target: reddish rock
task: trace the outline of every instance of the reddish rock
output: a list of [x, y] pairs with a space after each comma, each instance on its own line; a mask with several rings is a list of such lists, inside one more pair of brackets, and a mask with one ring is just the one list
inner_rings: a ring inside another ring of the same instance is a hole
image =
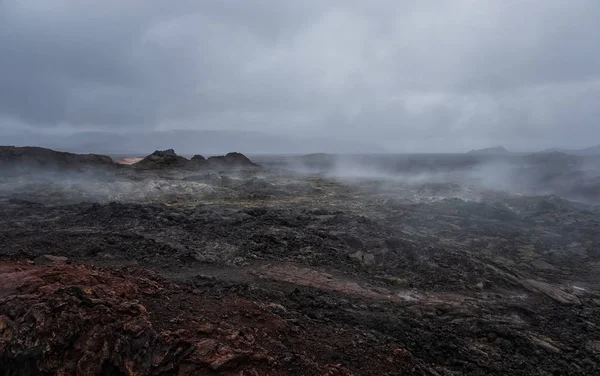
[[[338, 336], [341, 343], [347, 343], [359, 333], [348, 334], [316, 323], [300, 330], [259, 304], [234, 295], [219, 299], [194, 294], [191, 290], [163, 281], [151, 272], [140, 270], [107, 271], [91, 266], [56, 264], [41, 266], [24, 263], [0, 262], [0, 370], [6, 375], [169, 375], [188, 376], [218, 373], [224, 375], [357, 375], [346, 366], [328, 361], [331, 347], [322, 341], [322, 337]], [[388, 359], [395, 355], [390, 347], [365, 348], [361, 351], [373, 365], [373, 374], [391, 374], [400, 367], [415, 371], [407, 374], [424, 374], [411, 357], [390, 362], [377, 361], [378, 357]]]

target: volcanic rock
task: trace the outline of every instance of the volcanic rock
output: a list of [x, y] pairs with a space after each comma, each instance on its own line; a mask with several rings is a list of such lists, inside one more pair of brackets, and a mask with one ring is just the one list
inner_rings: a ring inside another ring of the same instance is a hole
[[135, 168], [150, 169], [176, 167], [184, 167], [189, 164], [189, 160], [184, 157], [177, 155], [173, 149], [168, 149], [161, 151], [157, 150], [140, 161], [134, 164]]
[[587, 341], [585, 348], [588, 352], [596, 354], [600, 354], [600, 341], [589, 341], [588, 343]]
[[227, 167], [237, 166], [242, 167], [258, 167], [258, 165], [254, 164], [251, 160], [241, 153], [236, 152], [232, 152], [222, 156], [214, 156], [210, 157], [206, 160], [209, 166], [214, 167], [218, 167], [222, 166]]
[[204, 167], [206, 167], [207, 163], [206, 164], [206, 159], [203, 155], [195, 154], [189, 161], [188, 167], [191, 169], [196, 169]]
[[193, 170], [200, 169], [225, 169], [234, 167], [238, 168], [259, 167], [251, 161], [247, 157], [240, 153], [235, 152], [229, 153], [224, 156], [212, 156], [207, 159], [203, 156], [198, 154], [189, 159], [182, 156], [177, 155], [173, 149], [156, 151], [134, 165], [135, 167], [145, 169], [177, 168], [181, 168]]
[[[594, 375], [600, 368], [600, 237], [600, 207], [554, 195], [558, 182], [570, 180], [571, 173], [587, 173], [568, 163], [549, 163], [513, 154], [497, 159], [508, 165], [515, 182], [530, 181], [521, 193], [493, 190], [453, 172], [487, 164], [495, 158], [462, 155], [440, 159], [429, 157], [356, 157], [361, 166], [383, 159], [382, 165], [395, 179], [337, 179], [327, 174], [288, 171], [263, 156], [260, 168], [212, 166], [200, 157], [181, 168], [147, 170], [123, 167], [112, 174], [35, 174], [0, 179], [0, 375], [170, 375], [213, 374], [236, 375], [498, 375], [531, 374]], [[65, 255], [71, 263], [43, 265], [30, 261], [41, 255]], [[394, 177], [449, 172], [449, 181], [437, 178], [406, 182]], [[551, 187], [546, 184], [545, 174], [561, 176]], [[539, 182], [543, 193], [527, 195]], [[205, 184], [221, 177], [221, 188]], [[169, 151], [156, 158], [174, 157]]]
[[[373, 370], [368, 374], [389, 375], [398, 371], [413, 375], [431, 374], [425, 365], [405, 350], [386, 344], [375, 345], [359, 340], [357, 344], [336, 350], [331, 360], [347, 357], [343, 367], [323, 356], [333, 350], [319, 337], [345, 336], [341, 343], [349, 343], [362, 334], [358, 330], [346, 334], [325, 324], [314, 323], [305, 327], [286, 322], [281, 316], [288, 310], [279, 304], [259, 304], [231, 294], [224, 298], [212, 298], [199, 290], [189, 291], [177, 285], [166, 282], [149, 271], [129, 269], [111, 272], [88, 266], [56, 265], [42, 267], [0, 261], [0, 369], [4, 375], [175, 375], [185, 376], [214, 374], [235, 375], [354, 375], [346, 366], [363, 367], [355, 360], [352, 348], [356, 347], [357, 354], [365, 354], [365, 366]], [[403, 357], [395, 355], [402, 350]]]
[[551, 284], [535, 280], [529, 279], [522, 282], [523, 287], [524, 287], [530, 291], [544, 294], [559, 303], [566, 304], [576, 305], [580, 305], [581, 303], [580, 299], [573, 295], [564, 291], [557, 286]]

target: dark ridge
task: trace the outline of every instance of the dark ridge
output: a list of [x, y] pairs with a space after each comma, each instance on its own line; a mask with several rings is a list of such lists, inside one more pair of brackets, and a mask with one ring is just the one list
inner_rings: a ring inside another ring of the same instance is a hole
[[97, 166], [116, 166], [111, 157], [97, 154], [77, 154], [57, 151], [50, 149], [38, 147], [28, 147], [0, 146], [0, 164], [4, 167], [37, 167], [76, 168], [88, 165]]
[[149, 169], [160, 168], [188, 168], [192, 169], [203, 168], [217, 168], [240, 167], [259, 167], [242, 154], [237, 152], [228, 153], [224, 156], [212, 156], [207, 159], [201, 155], [197, 154], [190, 159], [188, 159], [175, 153], [174, 149], [169, 149], [160, 151], [158, 150], [149, 155], [139, 162], [133, 165], [137, 168]]

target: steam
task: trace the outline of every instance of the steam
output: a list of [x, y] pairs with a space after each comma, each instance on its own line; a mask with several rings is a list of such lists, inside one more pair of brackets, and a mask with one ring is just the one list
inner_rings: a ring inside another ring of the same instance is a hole
[[494, 197], [531, 195], [542, 196], [552, 195], [576, 201], [592, 204], [600, 204], [600, 158], [588, 158], [571, 156], [560, 153], [545, 153], [543, 154], [498, 156], [444, 155], [343, 155], [318, 154], [289, 158], [284, 162], [278, 163], [283, 167], [301, 174], [316, 175], [359, 186], [378, 194], [421, 195], [423, 200], [439, 199], [450, 197], [479, 201]]
[[0, 174], [0, 201], [15, 198], [42, 203], [68, 203], [91, 202], [105, 203], [114, 201], [119, 202], [145, 202], [177, 200], [196, 200], [214, 192], [214, 188], [207, 184], [199, 182], [192, 182], [155, 176], [150, 176], [135, 178], [104, 171], [91, 170], [85, 171], [46, 171], [37, 169], [16, 175]]
[[186, 171], [174, 169], [140, 171], [129, 167], [65, 169], [41, 167], [0, 171], [0, 200], [17, 198], [43, 203], [112, 202], [199, 202], [215, 194], [258, 194], [263, 197], [299, 194], [303, 192], [314, 192], [314, 178], [331, 179], [344, 184], [358, 194], [377, 195], [374, 199], [392, 199], [412, 203], [430, 202], [450, 198], [479, 202], [496, 201], [515, 196], [555, 196], [594, 205], [600, 204], [600, 158], [575, 157], [559, 153], [514, 156], [430, 155], [343, 155], [317, 154], [300, 157], [275, 157], [260, 161], [267, 169], [229, 168], [225, 171], [211, 170]]

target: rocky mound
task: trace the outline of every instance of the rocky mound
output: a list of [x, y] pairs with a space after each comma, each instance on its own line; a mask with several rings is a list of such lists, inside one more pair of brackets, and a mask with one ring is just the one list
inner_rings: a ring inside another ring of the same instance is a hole
[[107, 156], [95, 154], [77, 154], [57, 151], [45, 148], [37, 147], [28, 147], [0, 146], [0, 164], [3, 168], [10, 167], [23, 167], [66, 168], [76, 168], [86, 166], [114, 166], [115, 164], [111, 158]]
[[229, 153], [224, 156], [214, 156], [207, 158], [201, 155], [195, 155], [190, 159], [177, 155], [173, 149], [169, 149], [162, 151], [156, 151], [140, 161], [134, 164], [135, 167], [147, 169], [162, 168], [178, 168], [195, 169], [210, 168], [257, 167], [259, 166], [250, 161], [247, 157], [240, 153], [235, 152]]
[[229, 153], [224, 156], [210, 157], [206, 160], [210, 163], [219, 164], [231, 165], [244, 166], [257, 166], [253, 163], [243, 153], [233, 153]]
[[192, 162], [201, 163], [207, 159], [204, 156], [200, 155], [194, 155], [191, 159]]
[[169, 149], [167, 150], [163, 150], [161, 151], [157, 150], [140, 161], [133, 165], [137, 168], [150, 169], [161, 168], [180, 167], [184, 167], [188, 165], [189, 161], [188, 159], [182, 156], [177, 155], [173, 149]]
[[214, 168], [244, 167], [258, 167], [258, 165], [254, 163], [243, 154], [233, 152], [235, 153], [229, 153], [225, 155], [214, 156], [207, 159], [200, 155], [195, 155], [191, 160], [195, 166]]
[[[278, 304], [254, 302], [232, 293], [215, 298], [206, 290], [167, 283], [150, 272], [130, 269], [109, 272], [94, 267], [78, 265], [33, 265], [26, 263], [0, 262], [0, 370], [7, 375], [202, 375], [212, 374], [233, 375], [343, 375], [362, 374], [385, 375], [395, 374], [426, 375], [426, 366], [418, 361], [407, 351], [389, 344], [372, 344], [367, 335], [356, 330], [343, 330], [318, 321], [296, 324], [285, 319], [286, 308]], [[332, 348], [326, 339], [337, 337], [339, 348]]]

